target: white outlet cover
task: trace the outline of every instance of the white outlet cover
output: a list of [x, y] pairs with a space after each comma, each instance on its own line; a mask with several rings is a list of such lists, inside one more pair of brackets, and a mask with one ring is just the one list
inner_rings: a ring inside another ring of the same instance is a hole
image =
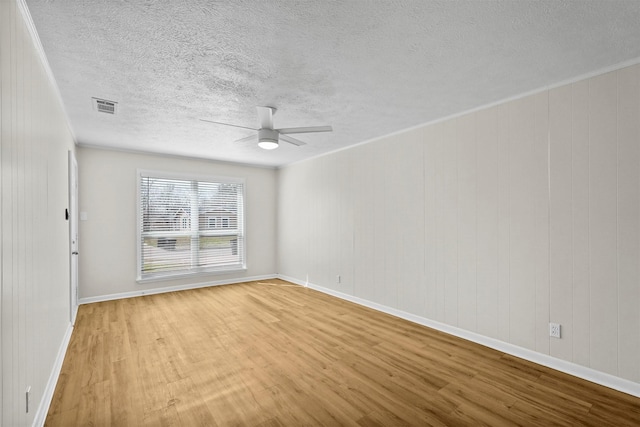
[[549, 323], [549, 333], [550, 337], [559, 338], [561, 338], [561, 325], [557, 323]]

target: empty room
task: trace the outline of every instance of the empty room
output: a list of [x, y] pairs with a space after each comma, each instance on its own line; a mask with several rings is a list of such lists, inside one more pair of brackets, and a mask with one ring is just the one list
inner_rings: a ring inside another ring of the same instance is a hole
[[129, 0], [0, 0], [0, 320], [0, 427], [83, 426], [640, 426], [640, 2], [633, 0], [355, 0], [333, 1], [271, 0]]

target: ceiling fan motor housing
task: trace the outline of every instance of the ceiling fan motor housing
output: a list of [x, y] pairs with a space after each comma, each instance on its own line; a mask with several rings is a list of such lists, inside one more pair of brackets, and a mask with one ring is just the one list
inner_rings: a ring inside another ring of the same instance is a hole
[[271, 129], [270, 129], [263, 128], [258, 130], [258, 138], [259, 142], [272, 142], [277, 144], [279, 139], [278, 136], [278, 131]]

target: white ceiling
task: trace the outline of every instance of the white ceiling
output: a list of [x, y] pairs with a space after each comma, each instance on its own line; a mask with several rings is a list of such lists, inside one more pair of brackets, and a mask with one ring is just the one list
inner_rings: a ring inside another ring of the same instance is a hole
[[[79, 144], [172, 154], [278, 167], [540, 88], [640, 57], [640, 0], [558, 1], [494, 1], [356, 0], [334, 1], [270, 0], [187, 1], [167, 0], [26, 0]], [[334, 133], [294, 135], [309, 144], [300, 148], [282, 142], [277, 150], [264, 151], [251, 142], [233, 143], [252, 131], [201, 122], [201, 118], [256, 127], [256, 105], [277, 107], [276, 128], [332, 124]], [[93, 111], [92, 96], [118, 101], [118, 114], [113, 116]]]

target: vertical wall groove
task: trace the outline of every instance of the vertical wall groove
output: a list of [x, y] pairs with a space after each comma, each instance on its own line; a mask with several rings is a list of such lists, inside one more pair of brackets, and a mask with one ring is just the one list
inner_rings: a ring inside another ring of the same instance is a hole
[[[620, 90], [619, 73], [615, 73], [616, 83], [616, 104], [615, 102], [616, 112], [615, 116], [616, 122], [616, 133], [615, 137], [616, 151], [616, 218], [615, 224], [616, 226], [615, 234], [616, 238], [616, 255], [620, 254], [620, 240], [619, 235], [620, 229], [619, 218], [620, 214], [619, 210], [620, 200], [620, 152], [621, 144], [618, 132], [619, 132], [620, 122], [619, 106], [620, 100]], [[617, 255], [616, 258], [616, 286], [618, 294], [620, 291], [620, 271], [619, 258]], [[616, 358], [616, 374], [620, 373], [621, 358]], [[620, 314], [620, 301], [618, 297], [616, 300], [616, 312]], [[616, 331], [620, 330], [619, 314], [616, 317]], [[618, 347], [619, 345], [619, 336], [618, 339]]]

